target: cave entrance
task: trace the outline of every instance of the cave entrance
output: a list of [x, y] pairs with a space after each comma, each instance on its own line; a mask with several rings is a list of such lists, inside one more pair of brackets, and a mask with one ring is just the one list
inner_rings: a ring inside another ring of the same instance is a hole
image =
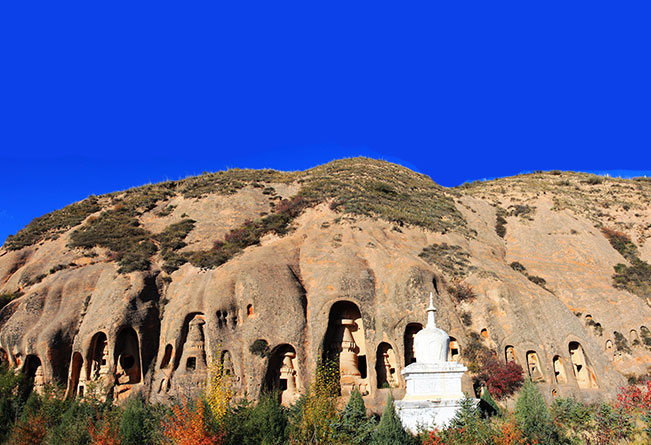
[[341, 390], [345, 394], [349, 394], [355, 387], [363, 394], [367, 394], [370, 390], [367, 377], [367, 355], [364, 328], [360, 310], [355, 303], [348, 301], [339, 301], [331, 306], [328, 325], [324, 341], [324, 353], [326, 357], [337, 361], [339, 366]]

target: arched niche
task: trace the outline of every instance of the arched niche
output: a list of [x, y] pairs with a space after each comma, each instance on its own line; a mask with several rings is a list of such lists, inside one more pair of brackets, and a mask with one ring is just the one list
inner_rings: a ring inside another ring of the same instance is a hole
[[173, 351], [173, 347], [171, 344], [167, 344], [165, 348], [164, 354], [161, 363], [160, 367], [161, 369], [165, 369], [169, 367], [170, 365]]
[[230, 376], [235, 376], [235, 372], [231, 354], [228, 350], [224, 350], [221, 354], [221, 362], [223, 371], [225, 375]]
[[196, 314], [188, 322], [187, 336], [183, 346], [182, 354], [180, 360], [180, 369], [190, 373], [199, 371], [204, 373], [207, 367], [207, 363], [205, 347], [205, 335], [204, 330], [205, 320], [202, 314]]
[[[68, 388], [69, 397], [73, 398], [77, 396], [83, 397], [85, 393], [85, 385], [82, 373], [83, 363], [83, 358], [80, 352], [75, 352], [72, 357], [69, 382]], [[83, 382], [80, 385], [80, 380]]]
[[248, 318], [252, 317], [254, 313], [253, 309], [253, 305], [252, 304], [248, 304], [247, 307], [247, 316]]
[[129, 327], [121, 330], [117, 337], [114, 354], [114, 359], [116, 366], [117, 385], [130, 385], [140, 383], [142, 376], [141, 370], [140, 351], [138, 336], [133, 328]]
[[338, 301], [331, 306], [329, 317], [328, 326], [325, 337], [323, 350], [326, 357], [338, 361], [340, 373], [340, 382], [342, 393], [350, 393], [356, 386], [362, 394], [369, 393], [367, 374], [367, 354], [364, 328], [360, 310], [355, 303], [348, 301]]
[[92, 337], [89, 350], [88, 361], [86, 367], [86, 380], [97, 380], [108, 375], [110, 371], [108, 361], [109, 355], [107, 337], [103, 332], [98, 332]]
[[[203, 313], [193, 312], [186, 315], [182, 327], [179, 340], [177, 346], [173, 359], [173, 367], [175, 371], [183, 373], [188, 369], [188, 358], [195, 357], [194, 364], [200, 363], [199, 369], [204, 369], [207, 362], [206, 352], [205, 321], [205, 317]], [[192, 360], [190, 360], [190, 371], [192, 366]], [[220, 311], [217, 312], [219, 318]], [[223, 312], [224, 316], [227, 312]]]
[[505, 360], [507, 363], [512, 362], [516, 362], [516, 355], [514, 347], [511, 345], [507, 345], [505, 348]]
[[408, 323], [405, 329], [404, 338], [404, 344], [405, 366], [410, 364], [416, 362], [414, 346], [414, 337], [419, 331], [423, 329], [422, 324], [418, 323]]
[[458, 361], [460, 357], [461, 353], [459, 344], [456, 338], [451, 336], [450, 335], [449, 350], [448, 357], [448, 361]]
[[480, 331], [480, 335], [485, 339], [488, 339], [489, 337], [488, 330], [485, 328], [484, 328]]
[[640, 344], [640, 340], [637, 331], [634, 329], [633, 328], [630, 332], [629, 336], [630, 340], [632, 346], [639, 346]]
[[377, 348], [376, 362], [377, 388], [397, 388], [399, 384], [397, 362], [397, 358], [395, 352], [390, 344], [382, 341]]
[[526, 356], [529, 375], [532, 381], [537, 382], [544, 381], [544, 376], [542, 372], [541, 365], [538, 356], [536, 352], [532, 350], [527, 352]]
[[45, 382], [43, 372], [42, 362], [38, 356], [30, 354], [25, 357], [25, 361], [23, 367], [23, 372], [29, 380], [29, 383], [33, 390], [38, 393], [42, 393]]
[[297, 377], [297, 371], [298, 365], [295, 348], [288, 344], [283, 344], [274, 348], [271, 353], [265, 377], [265, 390], [270, 391], [279, 390], [282, 405], [288, 406], [297, 400], [300, 394], [299, 381]]
[[563, 364], [560, 356], [556, 355], [553, 359], [554, 376], [556, 383], [567, 383], [567, 378], [565, 368]]
[[577, 342], [571, 341], [568, 346], [574, 374], [579, 388], [583, 389], [598, 388], [595, 375], [591, 368], [587, 357], [584, 352], [582, 346]]

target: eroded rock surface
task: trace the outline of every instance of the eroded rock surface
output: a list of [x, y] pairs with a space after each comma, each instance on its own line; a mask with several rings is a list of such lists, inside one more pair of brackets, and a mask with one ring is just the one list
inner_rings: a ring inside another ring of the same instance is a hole
[[[359, 387], [372, 406], [381, 406], [389, 390], [399, 399], [405, 386], [400, 371], [413, 360], [413, 335], [423, 326], [428, 294], [434, 292], [439, 325], [450, 334], [450, 359], [465, 361], [464, 349], [477, 342], [520, 364], [548, 397], [573, 395], [584, 400], [611, 399], [629, 375], [645, 375], [651, 362], [651, 310], [645, 297], [613, 286], [614, 266], [632, 263], [614, 248], [600, 229], [606, 225], [629, 235], [641, 261], [649, 261], [651, 182], [609, 179], [596, 183], [586, 175], [567, 173], [525, 175], [445, 190], [432, 183], [430, 192], [454, 211], [433, 201], [417, 201], [407, 192], [429, 180], [404, 168], [377, 161], [357, 159], [338, 162], [346, 168], [337, 181], [361, 183], [379, 200], [370, 211], [350, 195], [327, 191], [321, 201], [314, 199], [315, 190], [323, 190], [322, 183], [302, 195], [309, 202], [291, 215], [287, 230], [262, 230], [250, 245], [244, 245], [222, 263], [199, 268], [191, 254], [234, 245], [247, 233], [238, 230], [275, 212], [307, 188], [310, 180], [298, 174], [266, 174], [267, 180], [246, 179], [226, 190], [195, 181], [205, 191], [194, 193], [186, 183], [165, 185], [167, 191], [130, 215], [146, 233], [139, 242], [148, 237], [159, 247], [139, 271], [120, 272], [119, 254], [100, 244], [91, 248], [71, 247], [71, 234], [120, 205], [120, 193], [97, 198], [102, 210], [90, 214], [79, 224], [56, 229], [56, 236], [35, 237], [33, 244], [15, 249], [9, 241], [0, 252], [0, 293], [17, 296], [0, 311], [0, 358], [33, 377], [36, 391], [47, 381], [65, 385], [70, 396], [96, 391], [122, 399], [137, 391], [158, 402], [202, 391], [210, 363], [221, 360], [238, 394], [255, 397], [265, 388], [280, 387], [284, 403], [291, 403], [309, 385], [320, 357], [340, 357], [343, 392]], [[195, 226], [171, 248], [156, 234], [189, 217]], [[459, 283], [470, 285], [477, 298], [461, 299], [451, 290]], [[500, 237], [495, 225], [500, 214], [506, 230]], [[364, 171], [372, 171], [372, 182], [358, 182]], [[319, 181], [334, 167], [321, 166]], [[472, 392], [472, 382], [466, 377], [463, 390]], [[172, 251], [177, 265], [166, 269]], [[434, 210], [409, 208], [429, 204]]]

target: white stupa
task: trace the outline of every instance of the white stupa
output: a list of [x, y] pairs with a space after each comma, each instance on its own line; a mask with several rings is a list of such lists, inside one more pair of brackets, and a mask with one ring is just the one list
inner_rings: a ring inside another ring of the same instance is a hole
[[459, 362], [447, 362], [450, 339], [446, 332], [436, 327], [435, 316], [436, 309], [433, 304], [433, 297], [430, 292], [430, 304], [427, 309], [428, 319], [426, 327], [415, 335], [414, 342], [416, 361], [402, 370], [406, 383], [406, 394], [403, 400], [394, 402], [404, 427], [414, 433], [420, 428], [428, 429], [437, 428], [442, 428], [453, 418], [460, 406], [460, 402], [464, 395], [461, 390], [461, 378], [467, 368]]

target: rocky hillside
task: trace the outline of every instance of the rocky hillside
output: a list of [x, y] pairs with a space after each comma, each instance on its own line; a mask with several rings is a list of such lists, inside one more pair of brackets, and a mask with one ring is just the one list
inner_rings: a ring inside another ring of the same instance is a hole
[[[464, 185], [451, 190], [437, 185], [428, 177], [383, 161], [358, 158], [335, 161], [303, 172], [232, 170], [146, 186], [87, 199], [39, 218], [7, 240], [0, 253], [0, 358], [34, 377], [35, 388], [49, 381], [66, 385], [70, 396], [90, 391], [111, 392], [118, 400], [137, 390], [155, 401], [199, 391], [210, 363], [223, 363], [239, 394], [254, 396], [265, 387], [279, 386], [289, 403], [312, 379], [318, 358], [347, 350], [357, 357], [352, 372], [341, 376], [344, 390], [358, 386], [371, 403], [382, 401], [391, 387], [398, 398], [404, 385], [399, 371], [413, 359], [411, 339], [424, 322], [428, 293], [435, 292], [439, 323], [452, 337], [450, 359], [462, 361], [475, 371], [477, 351], [491, 349], [507, 360], [516, 360], [542, 387], [547, 397], [574, 395], [585, 400], [612, 397], [621, 383], [647, 374], [651, 359], [651, 251], [651, 181], [614, 179], [569, 172], [544, 172]], [[469, 374], [465, 390], [473, 391]]]

